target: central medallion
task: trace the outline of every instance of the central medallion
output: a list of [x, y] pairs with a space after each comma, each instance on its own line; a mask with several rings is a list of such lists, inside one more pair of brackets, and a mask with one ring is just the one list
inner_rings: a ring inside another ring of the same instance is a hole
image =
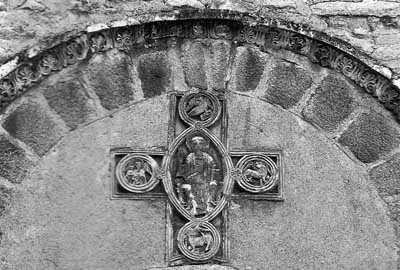
[[208, 130], [200, 127], [190, 127], [179, 135], [172, 144], [169, 150], [169, 154], [166, 159], [165, 166], [166, 171], [165, 186], [171, 201], [181, 214], [189, 220], [202, 220], [206, 221], [212, 219], [222, 210], [226, 203], [226, 195], [231, 193], [233, 184], [229, 173], [233, 167], [229, 158], [226, 158], [227, 153], [224, 147], [217, 137]]

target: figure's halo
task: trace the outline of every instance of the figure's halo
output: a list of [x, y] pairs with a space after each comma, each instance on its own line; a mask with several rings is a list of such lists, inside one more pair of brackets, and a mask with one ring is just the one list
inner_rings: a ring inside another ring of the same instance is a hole
[[204, 139], [205, 143], [204, 148], [209, 148], [210, 144], [210, 139], [206, 136], [200, 132], [198, 131], [197, 131], [188, 135], [186, 139], [185, 143], [189, 150], [189, 151], [193, 152], [192, 142], [193, 138], [200, 137]]

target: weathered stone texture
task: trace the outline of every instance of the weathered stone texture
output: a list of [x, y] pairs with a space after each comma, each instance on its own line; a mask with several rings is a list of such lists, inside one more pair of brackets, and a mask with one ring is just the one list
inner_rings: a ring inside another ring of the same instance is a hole
[[168, 89], [170, 81], [171, 71], [170, 64], [167, 57], [165, 53], [161, 52], [146, 54], [139, 57], [138, 72], [139, 77], [141, 80], [141, 84], [144, 98], [152, 97], [160, 94]]
[[235, 86], [236, 91], [243, 92], [247, 92], [255, 90], [259, 83], [264, 71], [265, 60], [260, 54], [259, 50], [251, 47], [237, 47], [237, 53], [235, 61], [235, 66], [236, 70], [234, 70], [236, 87]]
[[311, 11], [316, 15], [337, 15], [360, 16], [368, 16], [370, 15], [378, 17], [391, 16], [398, 16], [400, 9], [400, 4], [392, 2], [384, 1], [366, 1], [359, 3], [346, 2], [344, 3], [341, 1], [330, 1], [332, 2], [321, 3], [311, 6]]
[[[13, 191], [10, 189], [0, 185], [0, 217], [4, 215], [11, 205], [12, 201], [12, 199]], [[0, 244], [1, 242], [1, 236], [2, 232], [0, 230]]]
[[399, 238], [400, 236], [400, 154], [398, 154], [389, 160], [377, 166], [372, 168], [369, 173], [371, 180], [374, 182], [379, 194], [388, 205], [388, 213], [392, 221], [396, 231]]
[[[233, 200], [240, 206], [229, 210], [230, 240], [232, 266], [242, 269], [316, 269], [395, 269], [397, 257], [393, 241], [381, 240], [376, 241], [376, 237], [381, 237], [388, 232], [394, 236], [391, 223], [382, 209], [380, 200], [371, 189], [364, 166], [358, 165], [322, 134], [310, 125], [306, 125], [295, 116], [280, 108], [264, 102], [232, 94], [228, 99], [229, 125], [228, 145], [236, 150], [283, 149], [284, 165], [284, 202], [273, 202], [245, 200]], [[380, 256], [388, 243], [393, 249], [393, 259], [384, 259]], [[383, 223], [386, 229], [381, 231]]]
[[385, 117], [375, 112], [371, 112], [369, 113], [364, 113], [359, 116], [339, 138], [339, 142], [343, 145], [348, 147], [354, 154], [357, 158], [363, 162], [368, 163], [378, 160], [381, 156], [398, 147], [400, 140], [399, 132], [393, 125], [394, 123], [390, 121]]
[[329, 28], [327, 32], [349, 43], [358, 48], [361, 48], [364, 52], [372, 53], [375, 48], [375, 42], [374, 38], [371, 34], [372, 29], [371, 24], [368, 19], [368, 17], [337, 16], [336, 16], [331, 16], [326, 18], [327, 23]]
[[22, 149], [14, 144], [4, 135], [0, 135], [0, 176], [5, 178], [13, 183], [21, 183], [29, 170], [33, 164], [26, 156], [26, 152]]
[[223, 265], [203, 264], [205, 265], [191, 265], [177, 266], [161, 268], [157, 268], [147, 269], [150, 270], [237, 270], [234, 268], [229, 266]]
[[330, 131], [334, 130], [341, 122], [349, 116], [356, 106], [353, 95], [355, 91], [351, 85], [344, 80], [346, 79], [333, 75], [328, 75], [322, 82], [320, 86], [316, 90], [302, 114], [306, 120], [310, 121], [327, 130]]
[[134, 80], [133, 67], [131, 60], [127, 55], [114, 51], [110, 51], [109, 53], [97, 55], [89, 61], [88, 65], [84, 69], [83, 71], [90, 87], [99, 97], [101, 105], [108, 110], [113, 110], [134, 100], [135, 84]]
[[2, 125], [12, 136], [22, 141], [33, 149], [38, 155], [42, 156], [62, 137], [64, 130], [50, 117], [49, 112], [38, 103], [34, 101], [29, 101], [31, 102], [21, 104], [7, 117]]
[[398, 154], [389, 160], [371, 169], [369, 173], [371, 178], [375, 183], [379, 193], [383, 197], [396, 195], [400, 194], [400, 155]]
[[[18, 201], [13, 200], [12, 213], [17, 213], [18, 219], [7, 219], [7, 230], [3, 229], [5, 235], [15, 235], [5, 247], [12, 252], [4, 254], [6, 263], [11, 265], [10, 269], [38, 269], [42, 270], [54, 269], [54, 263], [62, 269], [93, 269], [110, 270], [129, 269], [136, 270], [164, 266], [165, 242], [165, 199], [159, 199], [142, 201], [126, 200], [110, 200], [110, 182], [112, 175], [110, 171], [110, 146], [131, 146], [137, 149], [157, 149], [161, 146], [166, 146], [168, 128], [165, 120], [168, 113], [169, 98], [163, 95], [133, 105], [115, 112], [112, 117], [105, 117], [66, 136], [64, 141], [56, 146], [55, 151], [43, 158], [31, 175], [29, 180], [29, 190], [24, 192]], [[2, 247], [0, 244], [0, 257], [3, 256]]]
[[74, 129], [80, 124], [83, 123], [89, 119], [91, 113], [94, 112], [94, 108], [88, 104], [89, 98], [87, 91], [84, 85], [79, 78], [75, 77], [76, 78], [69, 78], [69, 80], [56, 83], [55, 85], [48, 86], [44, 89], [43, 93], [49, 105], [54, 111], [58, 113], [68, 126], [69, 128]]
[[203, 45], [199, 42], [187, 42], [182, 45], [182, 64], [185, 76], [185, 79], [188, 86], [195, 87], [202, 89], [207, 89], [207, 80], [205, 68], [205, 55]]
[[[310, 125], [306, 125], [290, 112], [261, 100], [229, 92], [227, 98], [229, 120], [228, 137], [229, 145], [237, 150], [266, 149], [280, 149], [284, 150], [285, 182], [285, 202], [234, 200], [241, 207], [229, 210], [229, 236], [231, 257], [230, 266], [235, 269], [305, 269], [309, 270], [332, 269], [394, 269], [396, 257], [396, 250], [393, 244], [395, 237], [389, 220], [379, 206], [380, 200], [371, 191], [364, 166], [355, 163], [330, 140]], [[129, 269], [136, 270], [168, 267], [164, 261], [165, 247], [165, 201], [156, 199], [151, 201], [121, 200], [110, 200], [110, 146], [130, 146], [134, 148], [157, 149], [161, 146], [167, 147], [168, 127], [163, 117], [168, 113], [168, 96], [161, 95], [114, 112], [112, 117], [103, 118], [65, 137], [52, 154], [43, 158], [30, 176], [29, 189], [20, 200], [14, 201], [12, 210], [19, 218], [10, 220], [4, 234], [14, 239], [5, 245], [10, 252], [4, 256], [4, 264], [9, 264], [11, 269], [53, 269], [55, 264], [61, 269]], [[229, 267], [211, 267], [209, 269], [222, 270]], [[192, 268], [204, 270], [206, 266], [200, 265]], [[188, 267], [179, 267], [183, 270], [192, 269]]]
[[270, 102], [277, 104], [285, 108], [289, 108], [295, 105], [301, 98], [307, 89], [311, 86], [312, 82], [312, 78], [310, 72], [298, 67], [292, 63], [282, 63], [277, 65], [276, 65], [268, 76], [269, 76], [264, 97], [266, 99]]
[[[176, 8], [188, 7], [197, 8], [218, 8], [246, 12], [257, 13], [273, 17], [281, 17], [293, 22], [308, 25], [317, 30], [329, 33], [334, 36], [348, 41], [357, 47], [372, 49], [371, 42], [364, 33], [361, 39], [354, 38], [352, 31], [328, 25], [325, 20], [331, 17], [340, 16], [347, 17], [382, 18], [382, 24], [392, 25], [396, 18], [400, 10], [398, 0], [376, 1], [346, 0], [341, 1], [329, 0], [311, 0], [307, 1], [301, 0], [270, 1], [260, 0], [245, 1], [233, 0], [204, 1], [192, 0], [173, 0], [131, 1], [127, 0], [111, 1], [98, 0], [84, 1], [68, 1], [58, 0], [32, 1], [5, 1], [1, 7], [3, 19], [0, 23], [0, 45], [0, 63], [24, 48], [28, 47], [40, 40], [44, 40], [56, 35], [73, 30], [78, 32], [84, 30], [87, 26], [100, 23], [106, 23], [123, 18], [130, 17], [140, 14], [160, 12]], [[393, 68], [400, 66], [400, 61], [386, 61]]]
[[210, 86], [213, 90], [220, 91], [225, 90], [226, 79], [230, 57], [230, 46], [229, 42], [225, 41], [217, 41], [211, 43], [208, 58], [208, 62], [207, 68]]
[[310, 0], [310, 2], [309, 0], [310, 4], [316, 4], [320, 3], [333, 2], [337, 1], [337, 2], [341, 1], [339, 2], [361, 2], [364, 0]]

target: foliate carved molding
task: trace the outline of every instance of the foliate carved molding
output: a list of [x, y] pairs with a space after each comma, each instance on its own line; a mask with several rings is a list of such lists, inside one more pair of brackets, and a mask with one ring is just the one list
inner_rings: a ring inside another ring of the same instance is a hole
[[123, 51], [135, 50], [138, 46], [151, 47], [157, 39], [174, 38], [199, 39], [220, 39], [231, 40], [237, 44], [245, 43], [257, 45], [263, 50], [270, 49], [285, 49], [306, 56], [313, 62], [325, 67], [333, 69], [343, 74], [376, 98], [388, 109], [392, 111], [400, 118], [400, 98], [399, 89], [387, 78], [363, 62], [366, 58], [344, 43], [317, 32], [310, 31], [299, 25], [270, 18], [256, 18], [247, 14], [215, 10], [204, 11], [198, 10], [182, 10], [169, 16], [165, 15], [152, 22], [147, 19], [145, 23], [138, 25], [132, 25], [126, 24], [121, 27], [113, 27], [93, 32], [86, 32], [50, 48], [33, 57], [21, 56], [16, 68], [0, 80], [0, 109], [5, 107], [16, 98], [21, 95], [30, 87], [51, 74], [90, 57], [94, 54], [101, 53], [114, 48]]

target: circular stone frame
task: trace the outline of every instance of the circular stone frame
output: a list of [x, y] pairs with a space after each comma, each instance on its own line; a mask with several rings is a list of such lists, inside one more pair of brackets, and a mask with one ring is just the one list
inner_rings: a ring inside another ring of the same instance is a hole
[[[204, 127], [209, 127], [216, 122], [219, 118], [221, 114], [221, 105], [219, 99], [214, 95], [210, 93], [201, 91], [199, 92], [191, 92], [184, 95], [179, 102], [178, 108], [179, 114], [182, 120], [186, 123], [190, 125], [196, 125], [196, 124], [200, 125]], [[197, 96], [205, 96], [211, 103], [211, 105], [213, 109], [213, 111], [208, 119], [204, 120], [196, 120], [190, 117], [186, 111], [186, 108], [188, 101]]]
[[[178, 243], [178, 247], [184, 256], [193, 261], [206, 261], [210, 259], [215, 256], [219, 249], [221, 242], [221, 238], [219, 233], [215, 227], [211, 223], [207, 222], [194, 222], [192, 221], [187, 223], [182, 227], [178, 233], [177, 237]], [[195, 253], [190, 250], [184, 245], [185, 237], [185, 232], [189, 229], [196, 227], [197, 226], [202, 226], [210, 230], [211, 234], [212, 234], [213, 242], [209, 251], [204, 254], [199, 254]]]
[[[279, 171], [277, 166], [272, 159], [264, 155], [253, 154], [251, 155], [247, 155], [241, 158], [235, 167], [240, 170], [240, 175], [241, 176], [237, 177], [237, 181], [240, 187], [249, 192], [256, 193], [261, 193], [270, 190], [275, 187], [278, 182], [279, 176]], [[272, 170], [272, 175], [267, 184], [261, 186], [253, 185], [248, 182], [246, 177], [243, 173], [243, 171], [249, 162], [255, 161], [256, 160], [260, 160], [266, 163]]]
[[[159, 180], [156, 176], [156, 172], [159, 170], [159, 166], [153, 158], [148, 155], [142, 154], [138, 154], [130, 154], [122, 158], [119, 162], [116, 167], [116, 176], [119, 184], [125, 189], [132, 192], [137, 193], [144, 193], [150, 191], [158, 184]], [[130, 161], [136, 159], [140, 159], [150, 165], [152, 172], [151, 178], [147, 183], [140, 185], [133, 185], [129, 183], [126, 177], [123, 172], [125, 167]]]

